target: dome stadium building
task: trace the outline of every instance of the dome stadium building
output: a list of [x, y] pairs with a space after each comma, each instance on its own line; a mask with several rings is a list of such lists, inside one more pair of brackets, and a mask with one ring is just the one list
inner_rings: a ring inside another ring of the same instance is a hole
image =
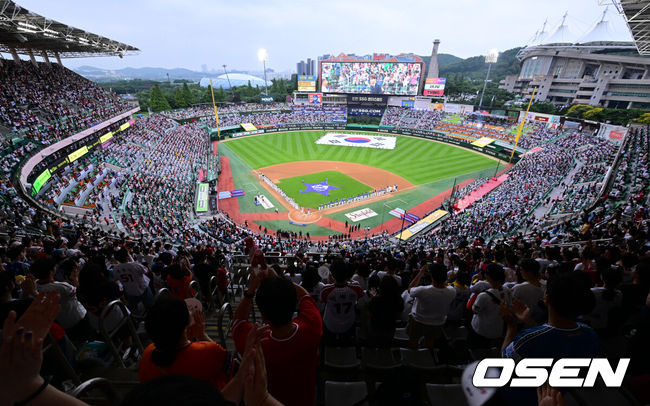
[[[200, 87], [208, 87], [211, 79], [214, 88], [218, 89], [220, 87], [227, 90], [229, 87], [246, 86], [250, 82], [251, 86], [256, 87], [265, 87], [265, 80], [252, 75], [241, 73], [230, 73], [228, 74], [223, 74], [214, 78], [205, 77], [200, 80]], [[270, 86], [271, 82], [267, 80], [267, 85]]]
[[521, 50], [517, 56], [521, 63], [521, 69], [518, 75], [510, 75], [500, 82], [500, 88], [519, 95], [528, 99], [536, 86], [535, 102], [550, 102], [557, 106], [564, 106], [574, 104], [586, 104], [611, 108], [650, 108], [650, 57], [640, 54], [629, 30], [623, 25], [624, 30], [617, 30], [606, 9], [600, 19], [583, 35], [576, 35], [576, 31], [565, 14], [559, 26], [552, 32], [547, 32], [547, 23], [535, 35], [529, 45]]

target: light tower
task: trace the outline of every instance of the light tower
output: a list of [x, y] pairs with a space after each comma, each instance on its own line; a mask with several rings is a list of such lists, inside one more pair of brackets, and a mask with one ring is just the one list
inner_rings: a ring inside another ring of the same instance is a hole
[[265, 95], [268, 96], [267, 79], [265, 63], [268, 59], [268, 53], [266, 49], [262, 48], [261, 47], [258, 51], [257, 56], [258, 54], [258, 59], [263, 62], [264, 73], [265, 91]]
[[492, 49], [490, 50], [489, 50], [485, 58], [485, 63], [489, 64], [488, 65], [488, 68], [486, 77], [483, 88], [481, 93], [481, 97], [479, 103], [479, 110], [482, 106], [483, 98], [486, 87], [487, 84], [489, 80], [489, 76], [492, 64], [497, 63], [499, 51], [496, 49]]

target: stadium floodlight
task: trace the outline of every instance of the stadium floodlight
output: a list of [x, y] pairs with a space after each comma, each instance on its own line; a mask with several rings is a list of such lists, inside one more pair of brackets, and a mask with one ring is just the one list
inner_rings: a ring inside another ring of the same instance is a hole
[[257, 53], [257, 54], [259, 61], [265, 62], [268, 61], [268, 53], [266, 49], [262, 48], [260, 48]]
[[498, 59], [499, 51], [496, 49], [490, 49], [487, 54], [485, 58], [485, 62], [489, 64], [496, 63]]
[[31, 24], [24, 22], [20, 21], [22, 22], [18, 22], [18, 26], [21, 27], [33, 30], [39, 30], [39, 27], [32, 24]]
[[39, 33], [39, 31], [34, 30], [26, 28], [21, 27], [17, 27], [18, 31], [28, 33]]
[[264, 75], [265, 89], [265, 95], [268, 96], [267, 80], [265, 63], [268, 61], [268, 53], [266, 49], [262, 48], [260, 48], [257, 53], [258, 59], [263, 62]]
[[496, 63], [498, 59], [499, 51], [496, 49], [490, 49], [487, 53], [486, 58], [485, 56], [485, 61], [488, 65], [487, 73], [483, 88], [481, 93], [481, 97], [479, 103], [479, 109], [481, 109], [485, 90], [487, 84], [489, 80], [489, 76], [492, 64]]

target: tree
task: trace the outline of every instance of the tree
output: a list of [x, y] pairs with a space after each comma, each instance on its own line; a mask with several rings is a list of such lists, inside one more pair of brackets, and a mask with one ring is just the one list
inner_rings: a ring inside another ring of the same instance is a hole
[[227, 96], [222, 86], [220, 86], [218, 90], [215, 93], [215, 101], [218, 102], [222, 102], [226, 101], [227, 97]]
[[175, 91], [174, 98], [174, 103], [177, 109], [178, 108], [184, 108], [188, 106], [188, 105], [182, 91], [180, 87], [177, 87]]
[[593, 106], [582, 104], [577, 104], [571, 107], [570, 107], [568, 111], [567, 112], [567, 116], [572, 117], [576, 117], [581, 118], [584, 113], [589, 110], [593, 109]]
[[583, 113], [582, 118], [589, 120], [596, 121], [602, 121], [603, 117], [603, 113], [604, 109], [600, 107], [596, 108], [593, 108]]
[[149, 102], [151, 109], [155, 112], [160, 112], [158, 111], [168, 110], [171, 108], [166, 98], [165, 98], [157, 84], [151, 88]]
[[557, 114], [557, 110], [555, 106], [551, 103], [545, 102], [536, 102], [531, 105], [531, 106], [530, 110], [535, 112], [549, 114]]
[[194, 104], [193, 96], [188, 85], [187, 86], [187, 82], [184, 82], [182, 88], [182, 94], [185, 102], [187, 106]]
[[642, 115], [638, 117], [636, 121], [639, 123], [646, 124], [650, 124], [650, 112], [648, 113], [642, 114]]
[[212, 98], [211, 87], [212, 86], [208, 85], [203, 93], [202, 102], [207, 103], [212, 103]]

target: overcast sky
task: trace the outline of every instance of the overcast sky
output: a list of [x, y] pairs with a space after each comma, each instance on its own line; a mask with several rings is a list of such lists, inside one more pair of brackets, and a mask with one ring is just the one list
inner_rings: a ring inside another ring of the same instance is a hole
[[[466, 57], [484, 54], [491, 48], [503, 50], [526, 44], [547, 18], [552, 29], [558, 25], [565, 11], [569, 13], [569, 21], [576, 33], [583, 34], [598, 20], [604, 9], [599, 0], [446, 0], [309, 0], [305, 1], [257, 0], [15, 0], [18, 4], [34, 12], [70, 25], [135, 46], [142, 51], [138, 55], [123, 58], [109, 57], [64, 60], [64, 65], [71, 67], [88, 65], [111, 69], [148, 66], [169, 68], [180, 67], [199, 70], [204, 63], [210, 68], [219, 68], [226, 63], [230, 69], [262, 70], [256, 56], [259, 47], [267, 48], [269, 55], [268, 67], [277, 71], [294, 70], [298, 60], [325, 54], [386, 52], [390, 53], [411, 52], [422, 55], [430, 54], [433, 38], [441, 39], [440, 52]], [[609, 19], [619, 33], [628, 29], [621, 18], [610, 5]]]

